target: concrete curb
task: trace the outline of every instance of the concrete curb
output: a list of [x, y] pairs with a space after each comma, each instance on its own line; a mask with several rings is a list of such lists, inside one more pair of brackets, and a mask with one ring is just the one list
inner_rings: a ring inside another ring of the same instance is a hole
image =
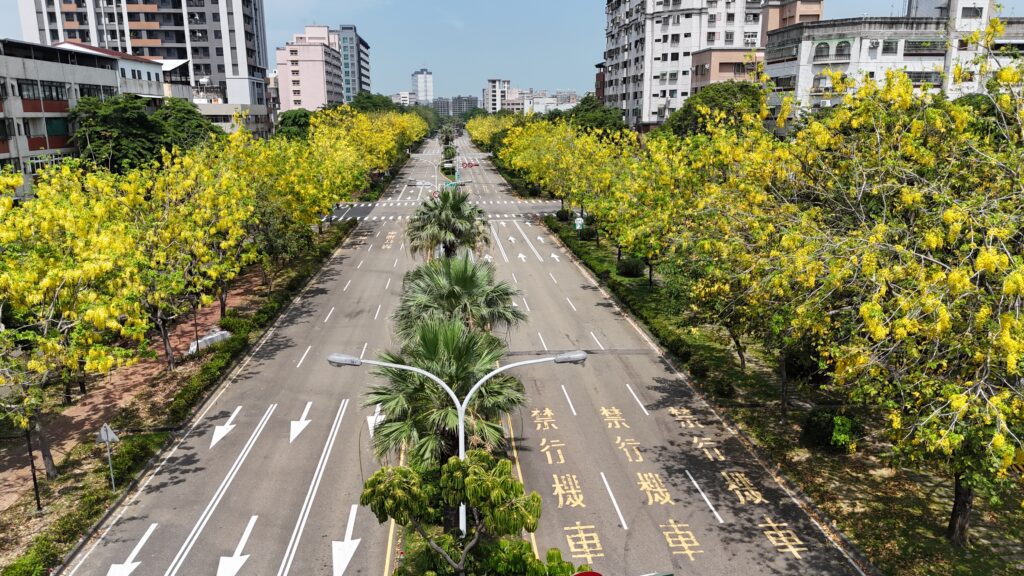
[[593, 270], [577, 257], [576, 253], [564, 243], [559, 235], [542, 219], [542, 223], [557, 244], [562, 247], [574, 263], [594, 286], [599, 288], [604, 296], [608, 298], [614, 303], [618, 310], [657, 352], [661, 358], [672, 370], [675, 374], [739, 439], [760, 466], [770, 473], [778, 485], [787, 493], [818, 527], [824, 536], [845, 555], [856, 568], [865, 576], [883, 576], [882, 572], [873, 565], [847, 536], [835, 526], [835, 522], [825, 513], [791, 480], [786, 476], [778, 464], [769, 464], [770, 460], [758, 445], [726, 415], [722, 414], [717, 403], [708, 400], [704, 393], [695, 385], [687, 374], [676, 367], [675, 358], [646, 327], [613, 292], [597, 279]]

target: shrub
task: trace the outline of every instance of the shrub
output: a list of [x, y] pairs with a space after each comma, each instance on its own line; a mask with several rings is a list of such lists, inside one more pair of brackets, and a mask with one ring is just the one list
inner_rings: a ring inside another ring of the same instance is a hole
[[594, 215], [590, 214], [586, 214], [584, 217], [584, 222], [586, 226], [593, 226], [596, 222], [596, 218]]
[[691, 358], [687, 364], [689, 373], [695, 378], [699, 380], [705, 379], [710, 373], [710, 365], [704, 358], [697, 356]]
[[736, 394], [736, 390], [734, 386], [730, 381], [720, 377], [709, 378], [704, 383], [702, 387], [716, 397], [720, 398], [729, 399], [735, 398]]
[[563, 222], [568, 222], [572, 218], [573, 212], [569, 210], [565, 209], [559, 209], [556, 213], [556, 220]]
[[808, 413], [803, 423], [801, 441], [805, 446], [835, 453], [855, 451], [857, 439], [862, 432], [862, 426], [852, 417], [840, 414], [836, 408], [816, 407]]
[[598, 232], [596, 228], [592, 227], [586, 227], [579, 231], [579, 235], [580, 239], [586, 241], [590, 241], [595, 240], [598, 236]]
[[160, 451], [167, 437], [167, 433], [151, 433], [147, 434], [126, 435], [121, 437], [121, 441], [117, 444], [111, 460], [113, 467], [116, 482], [119, 486], [131, 481], [136, 473], [141, 470], [147, 461]]
[[644, 276], [645, 264], [641, 259], [632, 257], [619, 260], [616, 264], [617, 273], [621, 276], [629, 278], [635, 278]]

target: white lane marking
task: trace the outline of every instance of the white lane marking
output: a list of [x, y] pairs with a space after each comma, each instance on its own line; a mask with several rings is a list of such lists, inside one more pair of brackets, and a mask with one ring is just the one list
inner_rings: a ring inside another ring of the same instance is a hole
[[230, 469], [180, 549], [178, 551], [164, 576], [172, 576], [176, 575], [185, 559], [197, 541], [199, 536], [236, 476], [241, 466], [249, 454], [277, 406], [277, 404], [271, 404], [253, 432], [248, 441]]
[[493, 225], [491, 223], [490, 228], [496, 244], [498, 245], [500, 252], [505, 263], [509, 262], [507, 255], [501, 243], [500, 238]]
[[253, 515], [250, 518], [236, 547], [232, 556], [228, 557], [220, 557], [217, 572], [217, 576], [236, 576], [250, 556], [242, 554], [250, 536], [253, 528], [259, 516]]
[[367, 351], [368, 342], [365, 342], [360, 355], [360, 359], [363, 359], [365, 355], [366, 349]]
[[591, 331], [590, 334], [601, 350], [605, 350], [605, 348], [595, 335], [593, 331]]
[[370, 253], [368, 252], [372, 251], [373, 246], [372, 242], [368, 247], [367, 252]]
[[333, 313], [335, 309], [335, 307], [332, 307], [329, 312], [327, 316], [325, 318], [324, 323], [327, 323], [329, 319]]
[[646, 408], [640, 400], [635, 392], [631, 386], [627, 382], [626, 386], [629, 391], [643, 411], [645, 415], [650, 416], [650, 414]]
[[307, 401], [305, 407], [299, 420], [290, 421], [289, 432], [289, 444], [293, 443], [295, 438], [297, 438], [308, 425], [312, 421], [308, 418], [308, 414], [312, 406], [313, 401]]
[[339, 431], [341, 422], [343, 418], [349, 402], [348, 398], [344, 399], [341, 403], [320, 459], [314, 471], [313, 477], [287, 548], [281, 565], [278, 571], [278, 576], [286, 576], [289, 572], [303, 531], [315, 497], [321, 483], [325, 469]]
[[548, 348], [541, 334], [541, 333], [538, 332], [538, 336], [545, 351], [549, 350], [548, 349]]
[[391, 278], [389, 277], [386, 284], [385, 289], [386, 291], [389, 287], [391, 282]]
[[570, 306], [573, 310], [575, 312], [577, 312], [577, 309], [568, 297], [566, 297], [566, 299]]
[[604, 484], [612, 502], [615, 509], [620, 520], [621, 525], [624, 530], [628, 530], [628, 526], [623, 516], [616, 499], [612, 491], [605, 475], [602, 471], [600, 474], [602, 478]]
[[527, 311], [528, 312], [532, 311], [531, 310], [525, 297], [523, 297], [524, 308], [525, 307]]
[[400, 246], [400, 250], [403, 250], [404, 248], [404, 242], [402, 242]]
[[352, 208], [350, 207], [343, 213], [339, 219], [340, 220], [344, 220], [346, 215], [350, 212]]
[[378, 305], [377, 309], [374, 316], [374, 320], [378, 319], [379, 314], [381, 310], [382, 305]]
[[549, 272], [549, 276], [556, 285], [558, 284], [558, 282], [555, 278], [552, 273]]
[[397, 268], [398, 259], [396, 258], [393, 265], [393, 268]]
[[108, 576], [121, 575], [127, 576], [142, 563], [135, 560], [137, 556], [158, 525], [157, 523], [153, 523], [148, 528], [144, 534], [131, 551], [124, 563], [120, 564], [112, 564], [108, 572]]
[[360, 269], [364, 262], [362, 259], [357, 266], [357, 269]]
[[295, 368], [299, 368], [309, 352], [311, 348], [311, 345], [309, 345], [303, 354], [298, 363]]
[[343, 289], [343, 293], [345, 290], [346, 292], [352, 280], [351, 279], [347, 281]]
[[518, 281], [514, 273], [512, 273], [512, 277], [515, 284], [518, 284]]
[[687, 475], [713, 513], [719, 523], [724, 523], [724, 521], [695, 480], [688, 470], [685, 471]]
[[576, 411], [569, 395], [564, 385], [560, 385], [573, 415], [574, 416], [578, 415]]
[[529, 238], [523, 230], [518, 221], [514, 221], [514, 224], [532, 251], [538, 259], [539, 262], [543, 262], [543, 259], [532, 243]]

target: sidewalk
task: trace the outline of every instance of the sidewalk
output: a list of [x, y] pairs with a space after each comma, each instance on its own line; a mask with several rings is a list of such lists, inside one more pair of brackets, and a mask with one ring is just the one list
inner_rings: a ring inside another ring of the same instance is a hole
[[[151, 347], [157, 354], [157, 358], [141, 360], [134, 365], [113, 370], [104, 377], [94, 380], [87, 389], [87, 394], [62, 412], [45, 415], [44, 428], [55, 462], [59, 465], [64, 456], [81, 441], [93, 441], [101, 426], [115, 415], [120, 407], [128, 405], [139, 393], [156, 391], [156, 377], [166, 370], [166, 360], [158, 336]], [[5, 511], [25, 493], [32, 490], [26, 442], [13, 439], [0, 444], [0, 511]], [[263, 290], [258, 271], [253, 270], [238, 278], [229, 292], [228, 308], [240, 308]], [[195, 328], [192, 314], [188, 313], [180, 318], [171, 335], [171, 343], [178, 363], [194, 338]], [[219, 302], [215, 303], [200, 310], [198, 317], [198, 332], [201, 337], [219, 325]], [[46, 477], [38, 447], [38, 440], [33, 435], [33, 444], [37, 473], [41, 479]], [[157, 396], [173, 396], [174, 390], [167, 390]], [[178, 380], [165, 379], [164, 387]]]

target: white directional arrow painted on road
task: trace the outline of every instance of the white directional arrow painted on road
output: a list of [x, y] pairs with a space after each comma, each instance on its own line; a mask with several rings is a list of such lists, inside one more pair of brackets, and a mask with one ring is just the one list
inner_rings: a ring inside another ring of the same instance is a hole
[[351, 560], [359, 544], [361, 539], [352, 540], [352, 535], [354, 527], [355, 518], [358, 506], [352, 504], [346, 529], [344, 541], [332, 541], [333, 568], [333, 576], [343, 576], [347, 567]]
[[312, 404], [312, 400], [306, 403], [306, 404], [302, 414], [299, 420], [290, 422], [290, 426], [289, 443], [291, 443], [298, 437], [311, 421], [308, 418], [308, 414]]
[[489, 254], [488, 254], [483, 257], [483, 260], [490, 263], [491, 262], [493, 262], [493, 257]]
[[210, 447], [211, 449], [222, 439], [235, 428], [233, 422], [242, 407], [238, 405], [225, 424], [216, 426], [213, 433]]
[[550, 256], [550, 258], [556, 261], [556, 262], [560, 262], [559, 257], [556, 253], [552, 252]]
[[537, 238], [538, 241], [542, 244], [546, 243], [545, 242], [542, 236], [539, 235]]
[[107, 572], [107, 576], [128, 576], [142, 563], [135, 560], [144, 545], [159, 524], [152, 523], [142, 537], [132, 550], [124, 563], [120, 564], [113, 564]]
[[216, 576], [236, 576], [249, 557], [249, 555], [243, 555], [242, 552], [258, 517], [254, 515], [250, 519], [235, 550], [233, 555], [229, 557], [220, 557]]
[[507, 223], [503, 221], [501, 222], [500, 223], [502, 227], [506, 227]]
[[377, 404], [373, 415], [367, 417], [367, 423], [370, 437], [372, 440], [376, 426], [385, 418], [381, 413], [381, 405]]
[[526, 260], [526, 256], [522, 253], [518, 253], [518, 257], [521, 261], [525, 262]]
[[510, 235], [508, 239], [509, 242], [513, 244], [515, 243], [515, 239], [514, 237]]

